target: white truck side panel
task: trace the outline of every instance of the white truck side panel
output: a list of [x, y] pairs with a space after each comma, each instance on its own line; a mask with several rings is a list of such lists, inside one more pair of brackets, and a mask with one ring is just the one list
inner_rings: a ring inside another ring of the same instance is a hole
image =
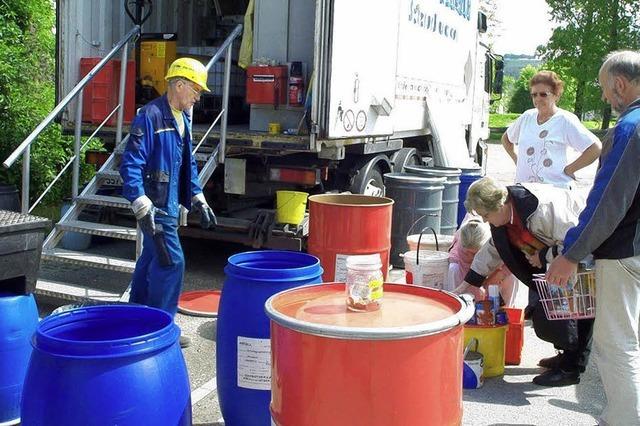
[[[367, 135], [392, 135], [393, 127], [389, 114], [392, 110], [395, 96], [396, 55], [398, 42], [398, 6], [396, 1], [382, 0], [335, 0], [333, 12], [332, 54], [330, 68], [331, 81], [330, 90], [330, 103], [327, 133], [329, 138], [357, 137]], [[379, 105], [387, 105], [380, 108], [381, 114], [374, 109]]]
[[[453, 106], [459, 121], [463, 123], [470, 123], [473, 81], [475, 76], [475, 66], [477, 9], [475, 1], [445, 2], [438, 0], [400, 0], [400, 15], [397, 74], [396, 109], [392, 115], [396, 132], [425, 129], [425, 117], [428, 113], [425, 100], [427, 96], [433, 106], [444, 105]], [[449, 7], [444, 3], [451, 3], [458, 6]]]
[[[464, 138], [466, 126], [472, 125], [477, 110], [486, 108], [478, 91], [483, 91], [483, 70], [478, 59], [477, 0], [446, 1], [436, 0], [333, 0], [330, 62], [326, 90], [329, 95], [328, 115], [323, 122], [328, 138], [358, 138], [391, 135], [398, 137], [433, 133], [434, 116], [439, 116], [441, 128], [446, 128], [454, 150], [468, 151]], [[429, 108], [438, 108], [438, 114], [429, 113]]]

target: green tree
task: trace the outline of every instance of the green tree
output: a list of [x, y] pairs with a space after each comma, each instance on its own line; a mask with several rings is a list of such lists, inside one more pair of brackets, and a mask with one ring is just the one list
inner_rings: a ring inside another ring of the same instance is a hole
[[[55, 13], [52, 0], [0, 0], [0, 162], [4, 160], [54, 107], [55, 97], [55, 36], [53, 30], [55, 26]], [[71, 156], [73, 152], [73, 144], [71, 139], [62, 137], [60, 125], [54, 124], [49, 126], [31, 146], [31, 181], [30, 188], [32, 197], [40, 194]], [[21, 177], [21, 165], [17, 163], [7, 170], [0, 165], [0, 181], [7, 183], [19, 185]], [[69, 195], [70, 172], [66, 180], [55, 188], [46, 201], [58, 201], [63, 194]], [[85, 166], [82, 174], [86, 177], [91, 170]]]
[[568, 84], [567, 97], [573, 97], [573, 110], [581, 119], [584, 112], [601, 110], [603, 115], [603, 128], [607, 128], [611, 110], [601, 102], [597, 80], [598, 71], [605, 53], [623, 48], [637, 49], [640, 42], [640, 33], [639, 29], [640, 13], [637, 7], [637, 0], [611, 0], [604, 2], [600, 0], [547, 0], [551, 10], [551, 17], [560, 24], [554, 31], [548, 44], [540, 48], [539, 52], [546, 62], [545, 67], [555, 70]]
[[516, 113], [521, 113], [533, 107], [530, 96], [529, 82], [538, 70], [535, 66], [527, 65], [520, 71], [520, 75], [514, 84], [514, 89], [509, 102], [509, 112]]

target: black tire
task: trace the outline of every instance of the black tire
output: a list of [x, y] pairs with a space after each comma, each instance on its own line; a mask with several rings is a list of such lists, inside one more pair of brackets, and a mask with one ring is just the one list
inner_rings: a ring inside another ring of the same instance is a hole
[[[385, 193], [385, 188], [381, 170], [376, 166], [370, 169], [362, 176], [357, 176], [351, 186], [350, 191], [355, 194], [369, 195], [382, 197]], [[361, 173], [365, 171], [361, 169]]]
[[401, 148], [399, 151], [395, 152], [391, 158], [391, 161], [394, 173], [400, 173], [404, 172], [404, 166], [410, 166], [421, 165], [422, 161], [420, 157], [417, 152], [416, 148]]

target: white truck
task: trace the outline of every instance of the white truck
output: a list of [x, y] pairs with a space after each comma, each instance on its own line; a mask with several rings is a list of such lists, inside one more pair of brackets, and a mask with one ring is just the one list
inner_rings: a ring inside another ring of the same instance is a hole
[[[490, 97], [502, 83], [501, 62], [481, 41], [487, 24], [476, 0], [254, 0], [253, 5], [252, 42], [253, 60], [289, 65], [296, 60], [302, 63], [305, 92], [310, 97], [305, 106], [245, 104], [245, 74], [234, 59], [226, 144], [218, 166], [204, 188], [221, 224], [213, 231], [201, 231], [195, 227], [186, 227], [182, 233], [270, 247], [301, 249], [306, 227], [278, 226], [266, 212], [273, 211], [275, 190], [289, 189], [315, 193], [340, 190], [377, 195], [384, 194], [383, 174], [402, 170], [404, 165], [425, 163], [443, 166], [470, 167], [485, 162]], [[110, 0], [57, 0], [58, 71], [57, 91], [61, 99], [79, 79], [79, 59], [107, 52], [134, 24], [125, 16], [123, 3]], [[193, 56], [207, 60], [236, 25], [243, 22], [249, 1], [221, 0], [124, 0], [142, 7], [154, 6], [148, 20], [142, 25], [142, 33], [177, 33], [178, 55]], [[199, 116], [215, 110], [222, 86], [222, 64], [211, 69], [209, 84], [214, 93], [196, 108], [194, 134], [203, 135], [208, 123], [197, 124]], [[266, 129], [271, 122], [279, 123], [286, 134], [269, 134]], [[207, 143], [219, 139], [221, 130], [215, 128]], [[62, 120], [70, 127], [74, 115], [71, 111]], [[239, 38], [233, 48], [238, 53]]]

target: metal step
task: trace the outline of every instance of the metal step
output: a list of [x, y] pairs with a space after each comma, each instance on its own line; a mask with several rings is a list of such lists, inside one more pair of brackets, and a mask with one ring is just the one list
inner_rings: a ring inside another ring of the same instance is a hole
[[79, 196], [75, 199], [79, 204], [107, 206], [121, 208], [130, 208], [130, 202], [124, 198], [120, 197], [105, 196], [99, 195], [82, 195], [84, 196]]
[[126, 240], [136, 241], [136, 229], [108, 224], [99, 223], [74, 220], [69, 221], [61, 222], [56, 225], [60, 230], [77, 232], [89, 234], [109, 237]]
[[42, 252], [42, 259], [52, 261], [56, 261], [73, 264], [91, 267], [111, 270], [132, 273], [135, 267], [135, 261], [125, 259], [110, 257], [103, 255], [78, 252], [55, 247], [55, 248], [48, 250]]
[[209, 153], [196, 153], [194, 156], [196, 161], [199, 162], [207, 162], [211, 154]]
[[52, 281], [48, 280], [38, 279], [34, 293], [40, 295], [66, 300], [72, 302], [83, 302], [89, 300], [116, 302], [120, 300], [121, 295], [117, 293], [113, 293], [70, 284]]
[[98, 171], [96, 175], [102, 182], [100, 183], [111, 185], [122, 185], [122, 178], [118, 170], [105, 170], [103, 171]]

